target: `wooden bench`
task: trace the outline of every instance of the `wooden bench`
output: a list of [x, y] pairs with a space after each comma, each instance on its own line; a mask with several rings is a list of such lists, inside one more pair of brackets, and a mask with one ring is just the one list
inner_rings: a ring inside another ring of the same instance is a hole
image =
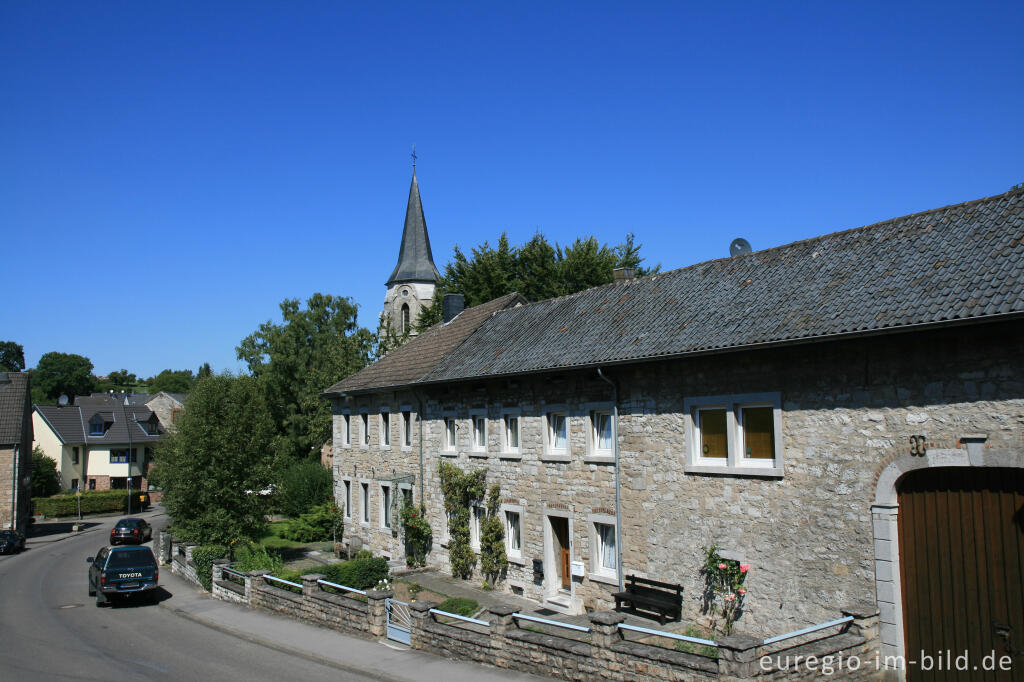
[[672, 584], [628, 575], [625, 591], [614, 593], [617, 611], [623, 610], [622, 605], [626, 602], [630, 611], [638, 614], [640, 610], [657, 613], [660, 624], [664, 624], [667, 620], [677, 621], [681, 619], [681, 610], [683, 586], [676, 584]]

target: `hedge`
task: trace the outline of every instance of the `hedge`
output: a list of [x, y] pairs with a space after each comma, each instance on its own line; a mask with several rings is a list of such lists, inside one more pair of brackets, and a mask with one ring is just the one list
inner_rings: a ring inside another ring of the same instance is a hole
[[[131, 497], [131, 505], [132, 511], [140, 511], [151, 504], [148, 492], [120, 490], [113, 491], [84, 491], [81, 495], [81, 514], [87, 514], [107, 512], [128, 512], [129, 494]], [[78, 501], [75, 495], [60, 495], [46, 498], [33, 498], [32, 503], [35, 514], [40, 514], [50, 517], [58, 517], [77, 516], [79, 510]]]
[[223, 545], [204, 545], [192, 548], [192, 560], [198, 577], [204, 588], [209, 592], [212, 588], [212, 564], [214, 560], [227, 557], [228, 553], [228, 547]]
[[362, 590], [374, 588], [379, 581], [389, 576], [389, 569], [387, 560], [381, 557], [372, 557], [368, 558], [358, 558], [350, 561], [318, 567], [317, 572], [324, 574], [327, 581]]

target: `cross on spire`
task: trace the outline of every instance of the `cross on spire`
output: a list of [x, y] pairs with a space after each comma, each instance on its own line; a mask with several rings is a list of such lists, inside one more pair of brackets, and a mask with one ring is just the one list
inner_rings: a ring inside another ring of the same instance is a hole
[[411, 155], [413, 163], [412, 163], [414, 170], [416, 166], [417, 155], [415, 149], [415, 142], [412, 146], [412, 151]]

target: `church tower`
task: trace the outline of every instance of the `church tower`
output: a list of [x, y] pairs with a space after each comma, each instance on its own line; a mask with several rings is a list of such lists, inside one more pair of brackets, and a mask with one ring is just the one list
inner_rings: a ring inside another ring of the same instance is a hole
[[407, 331], [411, 334], [415, 334], [413, 327], [421, 308], [430, 307], [439, 273], [433, 261], [416, 175], [414, 154], [413, 161], [413, 174], [409, 195], [402, 239], [397, 264], [386, 283], [388, 288], [385, 300], [384, 314], [393, 330], [400, 335]]

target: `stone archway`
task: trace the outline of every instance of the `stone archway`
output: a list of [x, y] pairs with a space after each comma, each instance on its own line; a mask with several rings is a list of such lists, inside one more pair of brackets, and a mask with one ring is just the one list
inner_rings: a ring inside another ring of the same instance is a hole
[[963, 447], [955, 449], [929, 449], [925, 455], [902, 455], [887, 465], [879, 474], [872, 509], [875, 567], [876, 598], [880, 613], [880, 633], [882, 664], [887, 669], [886, 660], [899, 660], [905, 657], [900, 562], [898, 484], [902, 478], [914, 471], [931, 468], [970, 467], [1011, 468], [1024, 468], [1024, 453], [1004, 450], [990, 450], [985, 447], [986, 435], [967, 435], [960, 438]]

